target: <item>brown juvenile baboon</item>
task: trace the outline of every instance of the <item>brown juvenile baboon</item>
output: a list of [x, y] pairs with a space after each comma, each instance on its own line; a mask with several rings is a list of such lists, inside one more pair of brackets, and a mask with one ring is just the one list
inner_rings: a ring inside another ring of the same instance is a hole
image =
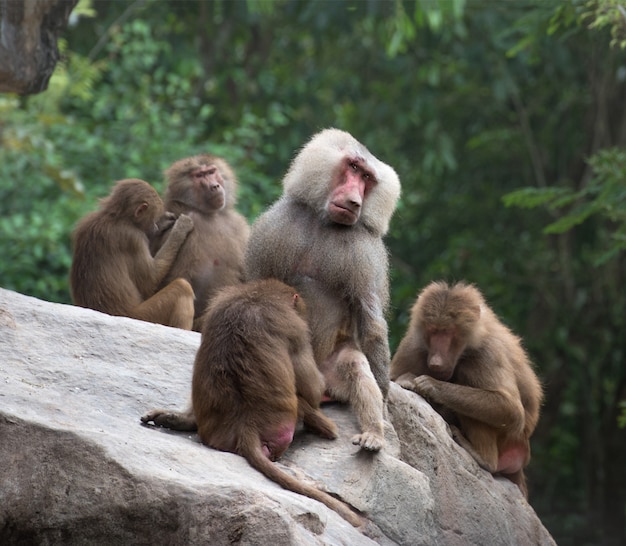
[[154, 410], [141, 418], [144, 423], [150, 422], [171, 428], [192, 430], [196, 426], [204, 444], [217, 449], [240, 454], [256, 469], [285, 488], [317, 500], [336, 511], [354, 526], [361, 526], [365, 521], [342, 502], [319, 490], [300, 481], [281, 470], [270, 462], [279, 458], [291, 444], [298, 418], [307, 426], [323, 437], [333, 439], [338, 435], [335, 424], [320, 411], [320, 404], [324, 390], [324, 380], [314, 361], [303, 303], [294, 289], [274, 279], [222, 288], [210, 302], [205, 316], [201, 344], [196, 356], [192, 381], [192, 408], [183, 413]]
[[376, 158], [350, 134], [336, 129], [327, 129], [314, 136], [295, 158], [283, 181], [284, 191], [282, 197], [256, 221], [253, 227], [246, 256], [247, 279], [276, 278], [296, 288], [306, 303], [315, 359], [325, 378], [328, 398], [350, 402], [360, 422], [361, 433], [353, 437], [352, 442], [365, 450], [378, 451], [384, 446], [383, 422], [384, 398], [388, 392], [390, 356], [385, 315], [389, 300], [388, 257], [383, 240], [400, 194], [400, 182], [394, 170]]
[[73, 260], [70, 273], [71, 296], [74, 304], [114, 315], [124, 316], [186, 329], [192, 329], [194, 292], [186, 280], [177, 278], [158, 291], [158, 287], [169, 270], [180, 247], [193, 227], [193, 221], [186, 215], [181, 216], [174, 225], [168, 240], [154, 257], [150, 253], [148, 240], [156, 228], [155, 222], [163, 215], [163, 205], [157, 193], [147, 182], [135, 178], [116, 182], [109, 196], [101, 201], [99, 210], [86, 215], [77, 225], [73, 234]]
[[530, 460], [530, 448], [529, 439], [538, 421], [542, 396], [542, 388], [519, 338], [501, 323], [474, 286], [461, 283], [450, 286], [443, 282], [433, 282], [422, 291], [413, 307], [408, 328], [391, 362], [391, 378], [403, 387], [414, 391], [436, 405], [448, 422], [459, 429], [462, 435], [455, 437], [488, 472], [501, 474], [517, 484], [527, 497], [527, 488], [523, 470]]
[[[165, 208], [176, 215], [187, 214], [192, 218], [195, 228], [183, 245], [170, 272], [165, 279], [165, 284], [178, 277], [187, 279], [191, 284], [196, 295], [194, 329], [201, 331], [201, 319], [211, 295], [221, 287], [242, 282], [244, 253], [249, 233], [249, 227], [244, 217], [235, 210], [237, 180], [231, 168], [224, 159], [208, 154], [202, 154], [176, 161], [165, 172], [168, 183], [165, 198]], [[162, 236], [157, 236], [152, 246], [153, 251], [161, 244]]]

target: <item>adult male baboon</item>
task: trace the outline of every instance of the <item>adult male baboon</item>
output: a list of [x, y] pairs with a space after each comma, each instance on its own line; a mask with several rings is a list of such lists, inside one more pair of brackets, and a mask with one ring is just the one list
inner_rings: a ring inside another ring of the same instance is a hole
[[462, 436], [456, 434], [456, 438], [487, 471], [501, 474], [517, 484], [527, 497], [527, 489], [523, 469], [530, 460], [529, 438], [538, 422], [542, 395], [541, 386], [519, 338], [501, 323], [474, 286], [461, 283], [450, 286], [443, 282], [433, 282], [422, 291], [412, 309], [410, 324], [391, 363], [391, 378], [403, 387], [417, 392], [436, 406], [449, 423], [459, 428]]
[[332, 399], [351, 402], [360, 422], [361, 432], [351, 440], [365, 450], [378, 451], [384, 446], [383, 409], [389, 381], [388, 368], [390, 357], [385, 316], [389, 298], [387, 253], [383, 240], [400, 194], [400, 182], [394, 170], [376, 158], [350, 134], [336, 129], [327, 129], [314, 136], [297, 155], [283, 181], [284, 192], [281, 198], [254, 223], [246, 256], [246, 273], [248, 279], [277, 278], [296, 288], [306, 302], [315, 359], [325, 378], [327, 395]]
[[270, 462], [279, 458], [291, 444], [298, 417], [307, 426], [325, 438], [337, 438], [336, 425], [322, 413], [319, 407], [324, 390], [324, 380], [314, 361], [303, 303], [295, 290], [275, 278], [222, 288], [210, 302], [205, 316], [201, 344], [195, 359], [192, 383], [192, 408], [182, 413], [154, 410], [142, 417], [142, 421], [177, 429], [192, 430], [196, 425], [202, 442], [211, 447], [240, 454], [256, 469], [285, 488], [318, 500], [337, 512], [354, 526], [362, 526], [365, 521], [342, 502], [284, 472]]
[[[233, 171], [224, 159], [208, 154], [201, 154], [176, 161], [165, 172], [168, 183], [165, 198], [165, 208], [176, 215], [187, 214], [192, 218], [195, 228], [183, 245], [170, 272], [165, 279], [165, 284], [178, 277], [187, 279], [191, 284], [196, 296], [194, 330], [201, 330], [201, 319], [210, 298], [220, 287], [242, 282], [244, 253], [249, 233], [249, 227], [244, 217], [235, 210], [237, 180]], [[163, 237], [157, 237], [152, 246], [154, 251], [161, 244]]]
[[193, 319], [193, 291], [187, 280], [175, 278], [160, 290], [157, 289], [169, 271], [178, 251], [188, 234], [193, 228], [193, 223], [187, 215], [181, 215], [172, 228], [170, 237], [154, 257], [150, 253], [148, 239], [156, 228], [155, 222], [163, 215], [163, 205], [157, 193], [147, 182], [136, 179], [125, 179], [117, 182], [108, 197], [101, 201], [99, 210], [86, 215], [78, 224], [73, 234], [74, 255], [70, 273], [70, 283], [72, 299], [75, 304], [114, 315], [119, 315], [191, 330]]

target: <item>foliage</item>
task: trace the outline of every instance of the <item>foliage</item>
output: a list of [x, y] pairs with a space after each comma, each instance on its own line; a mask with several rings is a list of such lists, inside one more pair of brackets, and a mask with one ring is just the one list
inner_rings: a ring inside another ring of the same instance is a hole
[[626, 438], [617, 423], [626, 397], [626, 294], [624, 290], [624, 177], [626, 173], [626, 61], [620, 3], [613, 0], [531, 0], [508, 2], [339, 0], [321, 3], [312, 0], [120, 1], [81, 2], [62, 45], [63, 57], [45, 94], [24, 98], [0, 96], [0, 285], [45, 299], [68, 302], [67, 273], [71, 258], [70, 233], [79, 216], [94, 208], [116, 179], [140, 176], [162, 189], [162, 170], [175, 159], [206, 150], [224, 156], [234, 167], [240, 180], [239, 209], [252, 221], [280, 192], [280, 180], [295, 152], [311, 134], [328, 125], [349, 130], [399, 173], [404, 191], [388, 240], [392, 266], [392, 307], [389, 316], [391, 346], [395, 348], [406, 327], [410, 307], [419, 289], [432, 279], [464, 279], [477, 284], [504, 321], [523, 337], [544, 381], [547, 401], [532, 445], [531, 501], [559, 544], [618, 544], [626, 540], [623, 518], [626, 501]]
[[626, 401], [620, 401], [619, 404], [620, 413], [618, 417], [618, 425], [620, 429], [626, 428]]
[[[603, 113], [608, 118], [622, 109], [611, 107], [610, 98], [605, 95], [609, 82], [598, 79], [600, 99], [595, 126], [596, 141], [586, 162], [588, 168], [578, 180], [564, 179], [557, 185], [521, 188], [502, 197], [505, 205], [527, 208], [546, 207], [552, 214], [553, 220], [542, 230], [546, 235], [568, 233], [585, 222], [595, 224], [589, 229], [594, 236], [591, 249], [583, 250], [591, 266], [598, 268], [613, 260], [618, 262], [609, 266], [617, 275], [609, 283], [620, 283], [624, 250], [626, 249], [626, 149], [623, 145], [624, 139], [623, 129], [612, 127], [611, 119], [602, 119]], [[626, 422], [626, 406], [624, 400], [624, 375], [621, 369], [624, 351], [621, 341], [624, 330], [624, 322], [621, 316], [612, 317], [612, 302], [607, 301], [609, 323], [616, 333], [604, 335], [607, 351], [594, 367], [600, 372], [592, 384], [603, 384], [603, 388], [590, 400], [588, 410], [598, 415], [610, 408], [607, 419], [616, 419], [620, 429]], [[562, 5], [554, 12], [548, 34], [557, 33], [559, 29], [570, 29], [583, 21], [591, 29], [610, 28], [612, 47], [626, 48], [626, 11], [621, 3], [613, 0], [573, 2]], [[626, 68], [622, 63], [616, 69], [616, 80], [623, 82]], [[619, 146], [611, 146], [610, 132], [616, 134]], [[580, 381], [589, 381], [589, 375], [580, 375]], [[599, 277], [605, 282], [604, 272], [599, 271]], [[616, 121], [622, 122], [619, 114]]]
[[618, 46], [622, 49], [626, 49], [626, 8], [621, 0], [592, 0], [587, 3], [591, 11], [585, 15], [592, 20], [588, 28], [595, 29], [601, 29], [609, 26], [612, 38], [610, 46]]
[[39, 296], [54, 301], [65, 301], [66, 278], [71, 258], [67, 242], [67, 217], [76, 217], [77, 205], [76, 196], [81, 194], [82, 187], [74, 172], [64, 161], [58, 146], [48, 135], [47, 130], [53, 125], [66, 122], [66, 117], [55, 111], [26, 113], [19, 110], [17, 98], [0, 98], [0, 109], [10, 121], [1, 124], [0, 171], [0, 243], [3, 259], [0, 263], [0, 278], [4, 287]]
[[595, 265], [600, 265], [610, 258], [617, 256], [620, 252], [626, 249], [626, 149], [620, 148], [602, 149], [587, 162], [593, 170], [593, 174], [588, 184], [578, 190], [567, 187], [525, 188], [509, 193], [502, 198], [507, 206], [516, 206], [530, 208], [543, 205], [552, 210], [567, 209], [566, 213], [559, 215], [558, 219], [546, 226], [543, 231], [547, 234], [561, 234], [571, 229], [596, 214], [605, 217], [611, 225], [610, 248], [593, 261]]

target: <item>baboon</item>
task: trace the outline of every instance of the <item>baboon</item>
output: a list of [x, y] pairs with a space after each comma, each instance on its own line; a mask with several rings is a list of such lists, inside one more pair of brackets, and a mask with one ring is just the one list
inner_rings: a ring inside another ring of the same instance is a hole
[[[200, 332], [203, 313], [210, 298], [220, 287], [243, 282], [243, 267], [244, 253], [249, 233], [249, 227], [245, 218], [235, 210], [237, 182], [236, 175], [224, 159], [208, 154], [201, 154], [176, 161], [165, 172], [168, 184], [165, 196], [165, 209], [177, 216], [185, 213], [192, 218], [195, 228], [183, 245], [170, 272], [165, 278], [164, 284], [176, 278], [184, 278], [190, 282], [196, 295], [194, 329]], [[154, 252], [165, 238], [162, 232], [153, 242], [151, 246]]]
[[461, 282], [451, 286], [443, 282], [433, 282], [422, 291], [412, 309], [410, 324], [391, 362], [391, 378], [404, 388], [412, 390], [430, 401], [453, 427], [457, 441], [470, 452], [481, 466], [492, 473], [501, 474], [517, 484], [526, 497], [527, 491], [524, 469], [530, 459], [529, 439], [538, 421], [542, 399], [542, 388], [519, 338], [512, 333], [493, 313], [476, 287]]
[[154, 257], [149, 252], [149, 239], [157, 228], [155, 223], [163, 213], [163, 204], [156, 191], [147, 182], [137, 179], [127, 179], [116, 182], [108, 198], [101, 200], [99, 209], [80, 220], [73, 233], [73, 260], [70, 272], [70, 284], [72, 300], [77, 305], [114, 315], [124, 316], [180, 328], [192, 329], [194, 297], [191, 285], [183, 278], [174, 278], [159, 290], [158, 288], [168, 273], [178, 251], [193, 227], [192, 219], [182, 214], [171, 228], [171, 236]]
[[282, 455], [291, 444], [298, 419], [302, 419], [306, 426], [325, 438], [333, 439], [337, 437], [336, 425], [320, 411], [320, 404], [324, 390], [324, 380], [314, 361], [303, 301], [293, 289], [275, 278], [222, 288], [210, 301], [205, 317], [201, 343], [195, 359], [192, 383], [192, 407], [183, 413], [154, 410], [142, 417], [142, 421], [181, 430], [192, 430], [196, 427], [203, 443], [217, 449], [240, 454], [256, 469], [285, 488], [317, 500], [334, 510], [357, 528], [366, 522], [341, 501], [291, 476], [272, 463]]
[[283, 195], [253, 225], [245, 262], [247, 279], [276, 278], [296, 288], [306, 303], [315, 359], [325, 378], [327, 398], [350, 403], [359, 419], [361, 433], [353, 437], [352, 442], [366, 450], [379, 451], [385, 444], [383, 429], [384, 398], [388, 392], [390, 355], [385, 314], [389, 301], [388, 256], [383, 240], [400, 194], [400, 182], [394, 170], [371, 154], [366, 147], [348, 133], [335, 129], [326, 129], [313, 137], [295, 157], [283, 181]]

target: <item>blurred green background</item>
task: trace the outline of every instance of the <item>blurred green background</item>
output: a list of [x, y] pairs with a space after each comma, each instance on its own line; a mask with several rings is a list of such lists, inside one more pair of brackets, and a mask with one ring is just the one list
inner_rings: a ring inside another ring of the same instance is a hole
[[392, 351], [402, 337], [416, 292], [433, 279], [476, 282], [502, 320], [522, 336], [545, 386], [546, 400], [533, 443], [533, 459], [529, 468], [530, 502], [560, 545], [618, 545], [626, 542], [626, 297], [625, 284], [626, 204], [626, 10], [617, 0], [383, 0], [80, 1], [61, 42], [63, 57], [46, 92], [26, 98], [0, 94], [0, 286], [51, 301], [69, 302], [70, 233], [78, 218], [95, 207], [117, 178], [140, 177], [163, 189], [163, 171], [173, 160], [204, 151], [224, 156], [234, 167], [240, 180], [239, 210], [251, 221], [281, 193], [280, 180], [296, 150], [316, 131], [332, 125], [350, 132], [399, 173], [404, 191], [387, 240], [391, 252], [392, 306], [389, 317]]

